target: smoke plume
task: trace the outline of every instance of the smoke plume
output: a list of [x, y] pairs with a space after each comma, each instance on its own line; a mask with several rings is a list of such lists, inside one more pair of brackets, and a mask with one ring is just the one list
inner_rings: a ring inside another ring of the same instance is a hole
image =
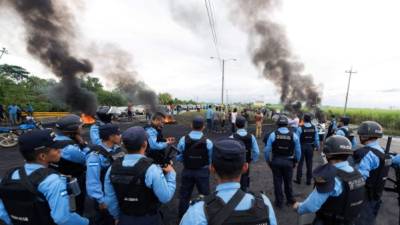
[[272, 82], [278, 89], [280, 93], [280, 100], [288, 110], [292, 110], [298, 107], [298, 102], [304, 103], [309, 108], [315, 107], [321, 101], [320, 94], [310, 75], [303, 75], [304, 65], [294, 57], [289, 46], [285, 30], [282, 26], [271, 19], [271, 15], [276, 7], [281, 2], [278, 0], [234, 0], [230, 2], [233, 5], [231, 17], [233, 22], [241, 27], [248, 35], [248, 49], [252, 57], [252, 61], [254, 65], [261, 69], [264, 77]]
[[155, 92], [148, 87], [144, 82], [138, 80], [138, 72], [134, 68], [132, 56], [127, 52], [116, 46], [111, 44], [107, 44], [102, 46], [95, 45], [91, 46], [90, 53], [95, 60], [97, 69], [99, 73], [106, 81], [108, 83], [117, 88], [117, 90], [123, 94], [129, 101], [135, 104], [149, 104], [151, 110], [155, 112], [158, 102], [158, 98]]
[[60, 85], [56, 87], [54, 93], [60, 96], [61, 99], [74, 110], [78, 110], [88, 114], [93, 115], [97, 107], [96, 97], [90, 92], [80, 87], [78, 76], [82, 76], [93, 71], [92, 65], [88, 60], [77, 58], [72, 52], [72, 47], [70, 43], [75, 37], [75, 22], [73, 16], [69, 13], [68, 8], [59, 1], [45, 0], [2, 0], [2, 4], [13, 8], [22, 19], [26, 33], [27, 51], [45, 65], [51, 69], [53, 73], [61, 79]]

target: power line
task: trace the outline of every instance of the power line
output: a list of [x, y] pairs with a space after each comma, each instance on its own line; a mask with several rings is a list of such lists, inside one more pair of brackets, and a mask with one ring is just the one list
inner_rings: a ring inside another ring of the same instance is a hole
[[210, 27], [213, 41], [216, 51], [218, 58], [220, 58], [220, 55], [218, 45], [218, 40], [216, 31], [215, 26], [215, 16], [213, 11], [213, 7], [209, 0], [205, 0], [205, 5], [209, 22]]

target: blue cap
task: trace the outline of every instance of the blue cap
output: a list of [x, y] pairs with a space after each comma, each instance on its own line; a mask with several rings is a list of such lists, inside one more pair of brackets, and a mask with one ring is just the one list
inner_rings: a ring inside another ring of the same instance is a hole
[[236, 121], [236, 126], [242, 128], [240, 127], [244, 127], [246, 123], [246, 118], [240, 115], [241, 116], [237, 116]]
[[126, 149], [129, 150], [139, 150], [144, 142], [147, 140], [147, 134], [143, 127], [137, 126], [136, 126], [128, 129], [122, 133], [122, 140]]
[[197, 116], [193, 119], [192, 123], [192, 127], [195, 129], [199, 129], [203, 127], [204, 125], [204, 120], [202, 116]]
[[47, 129], [45, 130], [33, 130], [29, 132], [22, 134], [18, 139], [19, 146], [19, 150], [22, 152], [28, 152], [40, 150], [47, 148], [52, 148], [57, 149], [62, 147], [62, 143], [58, 141], [55, 140], [55, 135], [53, 131], [52, 133], [52, 130]]
[[99, 127], [99, 135], [102, 140], [106, 140], [112, 135], [118, 135], [120, 134], [120, 130], [118, 126], [114, 124], [104, 124]]
[[335, 178], [337, 170], [338, 169], [334, 166], [330, 164], [326, 164], [316, 168], [313, 172], [313, 176], [316, 188], [318, 192], [322, 193], [326, 193], [330, 192], [334, 190], [335, 182]]
[[226, 162], [242, 164], [245, 162], [246, 156], [246, 151], [245, 147], [240, 141], [230, 138], [225, 138], [219, 140], [215, 142], [213, 146], [212, 161], [213, 164], [223, 163]]

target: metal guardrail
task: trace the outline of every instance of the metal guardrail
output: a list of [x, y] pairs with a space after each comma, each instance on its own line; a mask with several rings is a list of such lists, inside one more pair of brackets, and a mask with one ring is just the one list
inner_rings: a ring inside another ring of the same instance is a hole
[[[57, 118], [65, 116], [71, 113], [67, 112], [34, 112], [33, 115], [33, 117], [40, 119], [41, 118], [50, 118], [55, 117]], [[27, 116], [28, 114], [26, 112], [22, 112], [22, 116]]]

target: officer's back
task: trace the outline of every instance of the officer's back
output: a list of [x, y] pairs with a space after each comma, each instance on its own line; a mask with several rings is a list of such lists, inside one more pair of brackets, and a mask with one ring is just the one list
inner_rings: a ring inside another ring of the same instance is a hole
[[314, 171], [315, 188], [303, 203], [295, 203], [294, 207], [299, 214], [316, 213], [316, 217], [313, 224], [320, 225], [352, 225], [359, 216], [365, 199], [365, 182], [362, 176], [359, 172], [349, 165], [347, 158], [353, 154], [350, 141], [345, 137], [334, 135], [327, 139], [323, 150], [327, 158], [328, 163], [317, 168]]
[[106, 173], [105, 182], [105, 202], [110, 213], [118, 223], [116, 224], [125, 225], [160, 224], [162, 223], [159, 211], [160, 203], [165, 203], [171, 200], [174, 194], [176, 185], [176, 173], [170, 164], [164, 168], [154, 164], [152, 160], [144, 155], [147, 147], [146, 134], [145, 130], [141, 127], [132, 127], [125, 131], [122, 136], [124, 146], [127, 150], [128, 154], [122, 158], [115, 160], [111, 167]]
[[89, 224], [88, 220], [71, 211], [73, 206], [69, 201], [70, 197], [67, 191], [67, 185], [66, 178], [61, 176], [54, 170], [47, 168], [49, 162], [57, 162], [60, 158], [59, 142], [54, 141], [54, 135], [48, 130], [36, 130], [19, 136], [19, 145], [20, 151], [26, 161], [23, 167], [10, 170], [2, 180], [0, 186], [0, 219], [8, 224], [21, 225], [42, 225], [46, 224], [79, 225], [84, 225]]
[[99, 130], [100, 126], [111, 123], [112, 119], [112, 114], [109, 113], [110, 109], [110, 107], [106, 106], [102, 106], [104, 107], [100, 107], [96, 112], [96, 123], [91, 126], [90, 129], [90, 136], [91, 144], [100, 145], [102, 141], [101, 142], [100, 134]]
[[[215, 193], [208, 196], [193, 203], [182, 218], [181, 225], [231, 224], [269, 224], [276, 225], [276, 220], [274, 212], [270, 202], [265, 195], [254, 195], [243, 192], [240, 188], [240, 181], [241, 173], [246, 171], [248, 167], [245, 156], [246, 151], [244, 145], [236, 140], [232, 139], [224, 139], [218, 141], [214, 144], [214, 148], [212, 156], [211, 172], [216, 174], [218, 185]], [[221, 214], [220, 210], [226, 212]]]

